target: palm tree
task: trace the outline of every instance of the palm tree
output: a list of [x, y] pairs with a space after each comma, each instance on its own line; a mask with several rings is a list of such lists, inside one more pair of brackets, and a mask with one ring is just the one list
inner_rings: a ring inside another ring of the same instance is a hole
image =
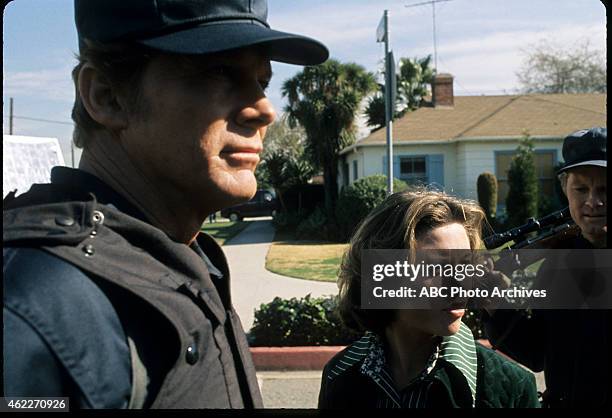
[[288, 99], [286, 111], [289, 116], [289, 121], [294, 125], [299, 123], [304, 129], [306, 134], [306, 150], [314, 168], [323, 169], [326, 211], [329, 219], [333, 219], [335, 203], [337, 199], [338, 151], [354, 142], [355, 131], [354, 122], [361, 102], [376, 86], [374, 76], [361, 66], [354, 63], [341, 63], [336, 60], [331, 59], [321, 65], [308, 67], [293, 77], [285, 81], [282, 88], [282, 95]]
[[[420, 59], [401, 58], [399, 61], [399, 74], [396, 74], [397, 82], [397, 102], [394, 111], [394, 118], [398, 118], [410, 111], [417, 109], [420, 105], [422, 100], [428, 93], [428, 86], [433, 82], [434, 72], [431, 66], [431, 55]], [[365, 113], [367, 120], [367, 125], [372, 127], [375, 130], [386, 125], [385, 114], [384, 85], [379, 85], [377, 93], [369, 100]]]
[[288, 163], [289, 157], [285, 150], [280, 149], [272, 152], [265, 156], [265, 158], [262, 163], [262, 167], [265, 171], [268, 182], [274, 189], [281, 205], [281, 210], [284, 214], [286, 211], [286, 206], [283, 194], [287, 186], [288, 180], [286, 167]]

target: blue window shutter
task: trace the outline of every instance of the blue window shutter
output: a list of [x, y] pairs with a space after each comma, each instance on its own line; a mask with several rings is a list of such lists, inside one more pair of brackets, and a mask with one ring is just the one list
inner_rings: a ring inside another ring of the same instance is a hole
[[393, 177], [397, 179], [399, 179], [401, 174], [400, 171], [400, 157], [398, 156], [394, 156], [393, 159]]
[[[400, 156], [394, 156], [393, 159], [393, 177], [399, 179], [400, 177]], [[383, 169], [382, 171], [385, 176], [389, 175], [388, 174], [387, 157], [385, 154], [383, 157]]]
[[444, 154], [433, 154], [427, 156], [426, 161], [426, 167], [429, 185], [439, 189], [444, 189]]

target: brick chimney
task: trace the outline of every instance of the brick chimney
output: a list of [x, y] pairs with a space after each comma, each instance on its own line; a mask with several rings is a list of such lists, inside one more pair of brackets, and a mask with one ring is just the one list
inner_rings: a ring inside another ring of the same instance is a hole
[[432, 96], [434, 107], [451, 107], [454, 105], [453, 82], [453, 75], [446, 73], [442, 73], [436, 75], [432, 84]]

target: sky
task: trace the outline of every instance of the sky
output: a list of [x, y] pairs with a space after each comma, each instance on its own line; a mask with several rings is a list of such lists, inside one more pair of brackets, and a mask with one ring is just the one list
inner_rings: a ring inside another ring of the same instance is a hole
[[[519, 86], [516, 75], [530, 46], [542, 41], [569, 48], [588, 41], [592, 48], [606, 51], [606, 9], [600, 0], [448, 0], [435, 5], [438, 71], [453, 74], [455, 95], [495, 95], [516, 93]], [[3, 15], [3, 133], [8, 134], [9, 96], [14, 98], [14, 134], [58, 138], [67, 164], [71, 165], [70, 143], [72, 135], [70, 113], [74, 97], [74, 89], [70, 76], [78, 47], [71, 0], [14, 0], [6, 6]], [[424, 0], [268, 0], [268, 21], [272, 28], [313, 37], [327, 45], [332, 57], [343, 62], [354, 62], [373, 72], [379, 72], [384, 51], [383, 43], [376, 43], [376, 29], [385, 9], [389, 11], [390, 41], [396, 60], [402, 57], [422, 57], [433, 53], [432, 5], [405, 7]], [[301, 67], [273, 62], [274, 77], [268, 89], [268, 95], [279, 114], [287, 104], [281, 94], [281, 83], [300, 71]], [[39, 122], [21, 118], [47, 119], [62, 123]], [[368, 130], [362, 127], [359, 134], [365, 134]], [[76, 150], [76, 165], [80, 153]]]

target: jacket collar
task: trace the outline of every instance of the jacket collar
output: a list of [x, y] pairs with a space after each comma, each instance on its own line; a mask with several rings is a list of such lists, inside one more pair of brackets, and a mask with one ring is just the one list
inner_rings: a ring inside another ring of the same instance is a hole
[[147, 222], [146, 218], [142, 212], [129, 202], [120, 194], [111, 188], [96, 176], [79, 169], [58, 166], [51, 169], [51, 183], [58, 186], [70, 188], [76, 188], [94, 194], [98, 202], [102, 204], [111, 204], [122, 212], [127, 214], [144, 222]]
[[468, 386], [472, 395], [472, 404], [475, 405], [476, 394], [477, 364], [477, 360], [476, 347], [474, 337], [470, 329], [465, 323], [461, 322], [460, 330], [455, 334], [449, 337], [445, 337], [441, 345], [441, 350], [440, 357], [460, 371]]
[[[460, 383], [468, 387], [471, 394], [472, 408], [475, 404], [476, 394], [477, 360], [476, 347], [473, 335], [469, 327], [462, 322], [459, 331], [455, 334], [442, 339], [438, 356], [441, 361], [431, 371], [430, 376], [438, 378], [442, 381], [449, 391], [449, 395], [453, 396], [449, 375], [443, 371], [446, 366], [452, 368], [459, 372], [451, 374], [459, 376]], [[372, 356], [373, 350], [380, 351], [377, 335], [368, 332], [363, 337], [351, 345], [340, 358], [336, 359], [335, 363], [330, 369], [326, 379], [333, 380], [351, 367], [364, 362], [368, 356]], [[365, 374], [372, 378], [377, 385], [392, 399], [396, 406], [400, 406], [399, 395], [395, 389], [391, 378], [381, 363], [386, 361], [375, 353], [373, 357], [378, 357], [374, 360], [375, 367]]]
[[[176, 289], [182, 289], [195, 297], [204, 299], [221, 324], [225, 319], [225, 308], [231, 306], [229, 271], [221, 249], [212, 237], [198, 236], [198, 244], [209, 257], [209, 261], [222, 272], [225, 279], [218, 281], [216, 287], [211, 280], [207, 264], [193, 248], [172, 240], [162, 231], [137, 216], [131, 216], [134, 210], [124, 199], [95, 177], [81, 171], [66, 168], [54, 169], [54, 184], [34, 184], [28, 193], [4, 201], [3, 214], [3, 245], [30, 245], [43, 247], [89, 272], [104, 277], [110, 274], [109, 266], [121, 267], [117, 272], [116, 277], [126, 277], [127, 270], [120, 273], [121, 269], [132, 269], [129, 274], [147, 281], [158, 281]], [[125, 250], [107, 229], [122, 237], [121, 241], [138, 248], [146, 247], [154, 260], [164, 260], [159, 263], [147, 264], [147, 275], [141, 266], [130, 263], [119, 265], [115, 262], [125, 256]], [[86, 257], [84, 250], [88, 243], [95, 252], [95, 257]], [[96, 213], [102, 214], [103, 221], [98, 224], [94, 221]], [[197, 278], [201, 286], [195, 286], [191, 281], [183, 278]], [[113, 260], [109, 265], [102, 265], [100, 259]]]

